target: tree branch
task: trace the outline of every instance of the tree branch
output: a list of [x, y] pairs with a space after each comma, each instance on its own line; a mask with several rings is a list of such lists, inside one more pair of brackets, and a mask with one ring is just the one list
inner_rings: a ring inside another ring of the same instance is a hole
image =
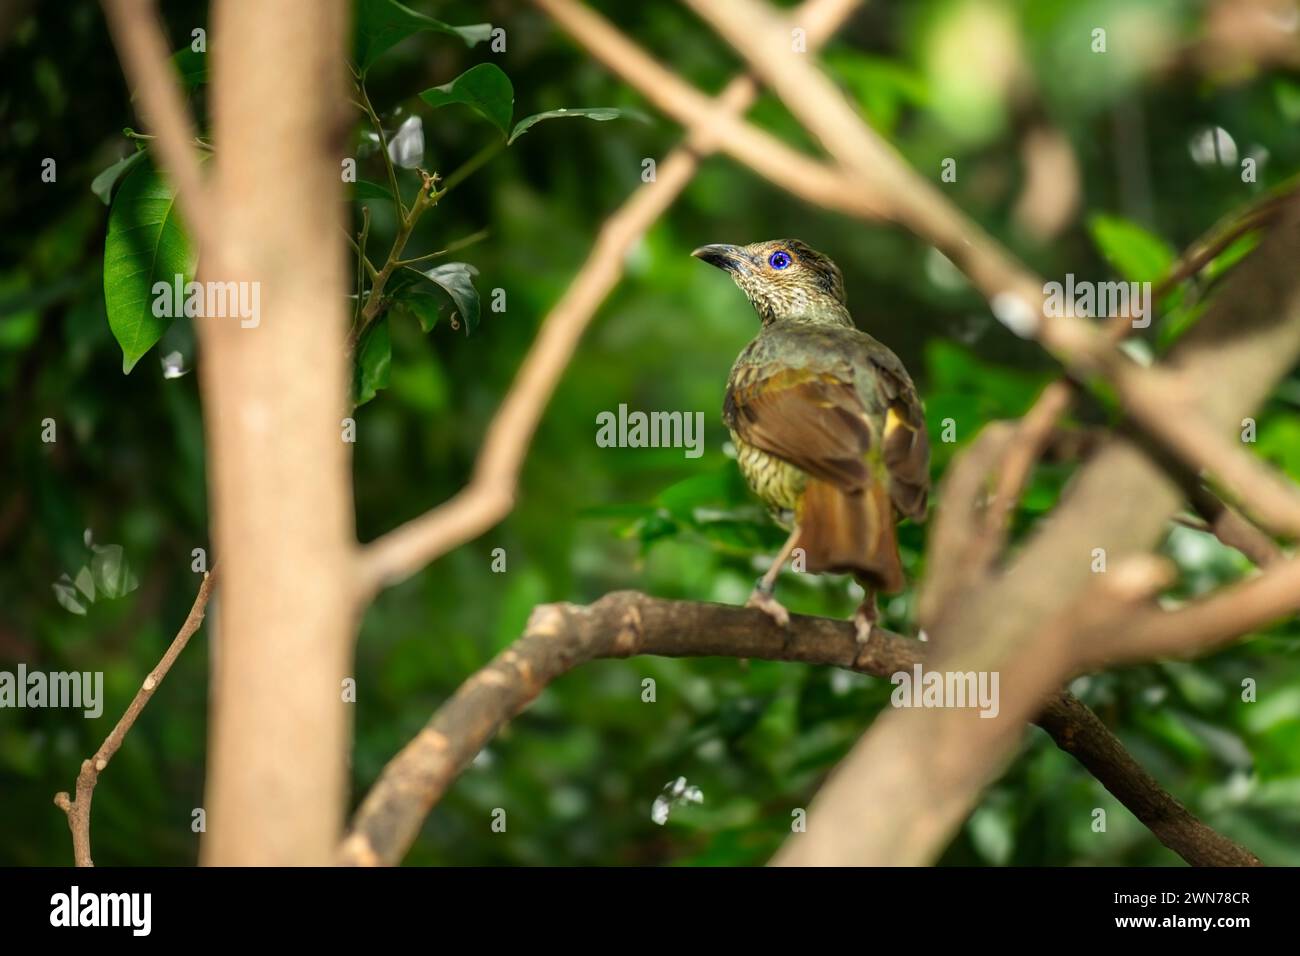
[[[878, 629], [867, 646], [859, 646], [852, 623], [793, 614], [789, 632], [777, 627], [762, 611], [711, 604], [658, 599], [634, 592], [615, 592], [586, 607], [564, 604], [537, 607], [522, 637], [466, 682], [404, 749], [390, 761], [355, 815], [351, 830], [340, 849], [339, 862], [355, 865], [394, 865], [405, 855], [427, 815], [463, 769], [506, 722], [519, 713], [551, 682], [589, 660], [648, 654], [675, 657], [718, 656], [800, 662], [836, 666], [885, 678], [928, 660], [924, 644]], [[1037, 721], [1061, 748], [1074, 756], [1169, 847], [1193, 865], [1256, 865], [1256, 857], [1206, 826], [1143, 770], [1093, 712], [1071, 695], [1062, 691], [1048, 699]]]
[[1290, 558], [1273, 564], [1262, 572], [1174, 610], [1147, 607], [1129, 616], [1121, 627], [1090, 636], [1088, 659], [1097, 666], [1171, 657], [1191, 657], [1206, 653], [1245, 634], [1300, 612], [1300, 559]]
[[973, 559], [984, 546], [989, 508], [990, 479], [1017, 437], [1017, 427], [1005, 421], [994, 421], [985, 426], [973, 440], [953, 458], [942, 481], [937, 498], [943, 503], [931, 520], [926, 551], [941, 558], [931, 563], [921, 584], [918, 600], [918, 618], [923, 628], [930, 629], [946, 611], [957, 608], [957, 599], [978, 580], [985, 570]]
[[1239, 551], [1257, 566], [1262, 568], [1271, 565], [1282, 557], [1282, 551], [1273, 540], [1207, 489], [1197, 480], [1193, 480], [1192, 487], [1187, 490], [1189, 500], [1195, 510], [1206, 522], [1208, 531], [1216, 536], [1222, 543]]
[[[814, 204], [873, 219], [890, 218], [890, 197], [848, 180], [838, 169], [809, 157], [737, 116], [737, 111], [728, 110], [655, 61], [596, 12], [574, 0], [532, 0], [609, 69], [624, 79], [659, 109], [691, 130], [710, 130], [716, 136], [716, 148], [748, 166], [775, 185]], [[809, 44], [814, 41], [809, 24]]]
[[1284, 205], [1288, 194], [1295, 189], [1294, 183], [1289, 183], [1283, 190], [1250, 207], [1245, 213], [1232, 214], [1217, 223], [1186, 250], [1182, 254], [1166, 276], [1152, 290], [1152, 301], [1161, 299], [1181, 282], [1195, 276], [1236, 241], [1275, 222]]
[[[754, 80], [743, 76], [733, 79], [716, 101], [708, 102], [684, 142], [658, 164], [656, 180], [641, 187], [604, 223], [590, 254], [562, 297], [548, 314], [503, 403], [490, 424], [470, 484], [451, 499], [366, 545], [361, 559], [361, 588], [370, 595], [413, 574], [451, 549], [483, 533], [507, 515], [513, 506], [520, 470], [540, 418], [587, 325], [622, 276], [627, 254], [683, 191], [704, 158], [716, 149], [718, 138], [713, 124], [718, 115], [733, 118], [750, 108], [758, 92]], [[856, 6], [859, 0], [809, 0], [799, 9], [811, 46], [821, 45]]]
[[1060, 749], [1072, 755], [1168, 848], [1192, 866], [1257, 866], [1262, 864], [1254, 854], [1206, 825], [1160, 785], [1138, 762], [1092, 710], [1071, 694], [1061, 691], [1041, 712], [1034, 722], [1050, 735]]
[[216, 580], [214, 571], [205, 574], [189, 614], [158, 664], [151, 670], [124, 713], [92, 758], [83, 761], [75, 786], [76, 798], [72, 800], [67, 792], [58, 792], [53, 802], [65, 812], [72, 835], [75, 864], [79, 867], [93, 867], [90, 839], [90, 817], [92, 797], [100, 774], [104, 771], [156, 690], [203, 621], [207, 605]]
[[[1197, 401], [1199, 383], [1180, 381], [1175, 374], [1160, 368], [1142, 368], [1106, 341], [1105, 334], [1085, 324], [1079, 330], [1087, 330], [1081, 338], [1071, 332], [1043, 336], [1054, 341], [1071, 364], [1098, 369], [1114, 386], [1125, 409], [1134, 422], [1192, 470], [1206, 473], [1257, 522], [1274, 533], [1292, 539], [1300, 538], [1300, 488], [1246, 449], [1244, 445], [1205, 421]], [[1045, 331], [1058, 325], [1054, 322], [1043, 325]]]
[[436, 205], [444, 194], [436, 189], [437, 176], [421, 172], [422, 183], [418, 194], [410, 209], [401, 211], [399, 225], [387, 258], [373, 278], [369, 294], [361, 311], [359, 323], [349, 334], [349, 352], [355, 347], [362, 335], [380, 314], [384, 307], [383, 296], [387, 283], [397, 269], [404, 265], [401, 256], [418, 222], [426, 211]]
[[974, 568], [983, 571], [1004, 551], [1011, 521], [1035, 467], [1052, 438], [1058, 423], [1072, 404], [1074, 393], [1069, 381], [1059, 380], [1048, 385], [1018, 424], [999, 468], [993, 493], [978, 551], [971, 558]]

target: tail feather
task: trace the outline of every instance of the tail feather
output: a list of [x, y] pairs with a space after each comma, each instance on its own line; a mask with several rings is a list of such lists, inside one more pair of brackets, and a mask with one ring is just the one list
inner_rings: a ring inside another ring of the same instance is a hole
[[824, 481], [810, 478], [806, 485], [798, 516], [799, 536], [798, 546], [804, 550], [807, 572], [853, 573], [866, 585], [887, 593], [901, 591], [904, 581], [898, 551], [893, 508], [888, 491], [882, 483], [872, 482], [862, 489], [850, 492]]

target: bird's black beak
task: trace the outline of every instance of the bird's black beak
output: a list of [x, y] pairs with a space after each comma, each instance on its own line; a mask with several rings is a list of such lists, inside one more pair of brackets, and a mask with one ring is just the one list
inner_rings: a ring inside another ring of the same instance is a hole
[[748, 263], [748, 258], [740, 247], [728, 244], [710, 244], [694, 249], [691, 255], [725, 271], [735, 273]]

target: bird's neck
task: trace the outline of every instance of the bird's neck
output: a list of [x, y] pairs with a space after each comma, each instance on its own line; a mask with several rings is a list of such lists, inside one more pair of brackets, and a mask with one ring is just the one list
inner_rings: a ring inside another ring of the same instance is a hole
[[768, 327], [774, 324], [840, 327], [855, 328], [852, 318], [845, 306], [837, 300], [819, 297], [814, 299], [810, 299], [798, 310], [785, 309], [778, 311], [765, 312], [760, 310], [763, 326]]

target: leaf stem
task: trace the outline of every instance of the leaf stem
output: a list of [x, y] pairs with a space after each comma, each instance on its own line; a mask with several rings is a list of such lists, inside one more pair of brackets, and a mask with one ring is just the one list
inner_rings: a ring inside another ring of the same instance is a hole
[[[127, 126], [123, 131], [123, 135], [128, 139], [145, 142], [153, 141], [157, 138], [152, 134], [141, 133]], [[215, 147], [209, 142], [198, 136], [195, 136], [192, 141], [193, 145], [210, 152], [215, 151]]]
[[377, 134], [391, 189], [401, 217], [405, 220], [409, 213], [402, 201], [401, 195], [398, 185], [395, 168], [389, 152], [387, 139], [381, 122], [369, 98], [363, 79], [357, 79], [356, 88], [361, 98], [359, 105], [367, 115]]
[[365, 252], [370, 228], [370, 219], [368, 207], [362, 206], [362, 218], [363, 222], [358, 241], [353, 242], [358, 258], [356, 279], [357, 283], [357, 296], [352, 325], [354, 329], [360, 316], [364, 291], [365, 276], [368, 271], [373, 281], [377, 274], [375, 268], [370, 262]]
[[[482, 229], [472, 234], [452, 242], [443, 249], [412, 258], [400, 260], [396, 263], [398, 267], [404, 267], [449, 254], [488, 238], [489, 233], [488, 229]], [[446, 192], [445, 188], [442, 193]]]
[[[362, 264], [367, 275], [372, 279], [377, 275], [378, 271], [371, 261], [366, 257]], [[354, 251], [360, 252], [361, 248], [358, 243], [345, 228], [344, 233]], [[368, 209], [363, 208], [363, 214], [368, 217]]]
[[370, 293], [360, 315], [360, 321], [350, 337], [349, 348], [353, 348], [370, 325], [379, 315], [383, 307], [383, 292], [390, 277], [402, 264], [400, 257], [415, 226], [425, 211], [437, 204], [446, 191], [437, 189], [438, 176], [421, 171], [422, 181], [420, 190], [410, 210], [403, 217], [387, 259], [383, 266], [373, 278]]

